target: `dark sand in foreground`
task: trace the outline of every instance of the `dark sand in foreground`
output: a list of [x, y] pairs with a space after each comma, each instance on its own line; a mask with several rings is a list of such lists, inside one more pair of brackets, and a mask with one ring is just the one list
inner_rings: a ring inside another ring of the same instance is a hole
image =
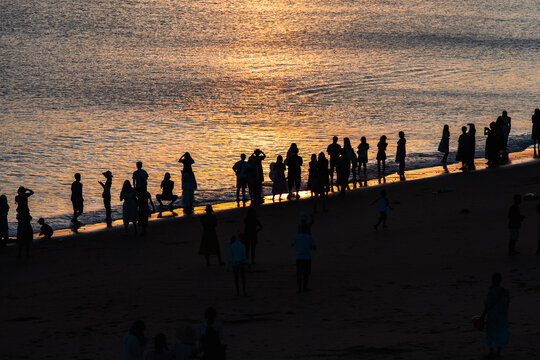
[[[229, 345], [228, 359], [318, 359], [322, 358], [383, 359], [479, 359], [485, 352], [484, 335], [471, 327], [471, 316], [480, 314], [492, 272], [499, 271], [511, 295], [510, 319], [511, 343], [503, 354], [506, 359], [534, 359], [540, 357], [540, 258], [535, 255], [539, 218], [536, 212], [537, 201], [524, 201], [520, 209], [526, 217], [517, 247], [522, 255], [507, 257], [507, 214], [514, 193], [540, 192], [540, 175], [537, 161], [515, 166], [385, 185], [394, 210], [389, 213], [389, 229], [374, 231], [373, 225], [378, 215], [376, 205], [369, 204], [378, 197], [379, 186], [348, 193], [345, 198], [334, 197], [328, 201], [329, 212], [316, 214], [313, 232], [318, 248], [313, 255], [312, 292], [296, 294], [294, 249], [289, 245], [296, 232], [299, 211], [312, 212], [310, 199], [257, 208], [258, 215], [265, 228], [260, 235], [256, 263], [247, 277], [249, 298], [236, 297], [232, 275], [216, 264], [207, 268], [198, 253], [201, 230], [199, 216], [152, 222], [147, 237], [125, 235], [122, 229], [78, 235], [64, 240], [36, 244], [31, 258], [15, 259], [16, 248], [3, 248], [0, 253], [1, 298], [0, 311], [2, 359], [120, 359], [122, 350], [121, 338], [135, 319], [146, 321], [148, 337], [164, 331], [171, 346], [175, 342], [174, 329], [187, 323], [197, 327], [207, 306], [215, 306], [224, 328], [224, 342]], [[222, 253], [225, 257], [229, 235], [242, 230], [246, 208], [217, 213]], [[453, 188], [452, 192], [436, 193], [439, 189]]]

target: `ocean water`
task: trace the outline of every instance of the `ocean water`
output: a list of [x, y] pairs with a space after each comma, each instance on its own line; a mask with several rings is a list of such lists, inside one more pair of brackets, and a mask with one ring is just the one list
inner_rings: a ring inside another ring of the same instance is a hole
[[150, 175], [149, 191], [157, 193], [164, 173], [170, 171], [180, 193], [180, 169], [177, 160], [184, 151], [190, 151], [196, 162], [194, 168], [200, 188], [195, 197], [198, 204], [232, 200], [235, 180], [231, 167], [241, 154], [260, 147], [268, 156], [264, 170], [278, 154], [285, 155], [291, 141], [297, 143], [306, 163], [310, 154], [325, 150], [333, 135], [350, 137], [355, 147], [362, 136], [367, 136], [373, 160], [378, 137], [388, 135], [390, 160], [393, 156], [398, 130], [406, 132], [410, 168], [436, 164], [440, 155], [436, 152], [443, 124], [451, 125], [451, 150], [455, 150], [460, 126], [473, 121], [478, 127], [477, 155], [484, 155], [482, 129], [506, 108], [513, 120], [509, 149], [517, 151], [530, 145], [531, 112], [540, 105], [540, 14], [537, 0], [480, 1], [404, 0], [196, 1], [174, 0], [139, 1], [5, 0], [0, 5], [0, 193], [8, 195], [11, 207], [10, 220], [14, 222], [16, 189], [23, 184], [37, 193], [29, 200], [33, 218], [45, 217], [57, 228], [68, 226], [71, 212], [70, 187], [75, 172], [81, 172], [87, 213], [80, 218], [85, 223], [103, 221], [100, 184], [102, 171], [110, 170], [115, 174], [112, 191], [116, 217], [120, 217], [119, 193], [123, 180], [130, 179], [137, 160], [141, 160]]

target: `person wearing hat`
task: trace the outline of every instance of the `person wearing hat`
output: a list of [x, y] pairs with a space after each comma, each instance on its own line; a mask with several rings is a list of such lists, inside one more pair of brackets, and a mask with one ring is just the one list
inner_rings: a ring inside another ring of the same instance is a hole
[[111, 191], [110, 193], [111, 188], [113, 175], [112, 175], [111, 171], [106, 171], [102, 173], [106, 179], [105, 183], [98, 181], [98, 183], [102, 186], [103, 190], [102, 196], [106, 213], [106, 218], [105, 220], [108, 228], [112, 226], [111, 207]]
[[188, 360], [196, 357], [197, 352], [196, 341], [196, 334], [194, 329], [188, 325], [183, 328], [176, 329], [177, 342], [172, 350], [172, 355], [175, 360]]
[[211, 205], [207, 205], [205, 211], [207, 213], [201, 216], [201, 223], [203, 228], [202, 237], [201, 243], [199, 251], [199, 255], [204, 255], [206, 260], [206, 265], [210, 267], [210, 263], [209, 259], [210, 255], [217, 255], [220, 265], [224, 265], [224, 264], [221, 258], [219, 244], [217, 235], [216, 230], [217, 223], [217, 219], [214, 213]]

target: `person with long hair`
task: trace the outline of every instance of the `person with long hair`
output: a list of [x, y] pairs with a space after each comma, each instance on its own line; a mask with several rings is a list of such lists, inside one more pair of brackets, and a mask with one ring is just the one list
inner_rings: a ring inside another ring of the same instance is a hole
[[270, 177], [273, 182], [272, 191], [272, 201], [275, 201], [275, 196], [279, 194], [279, 201], [281, 201], [281, 197], [283, 193], [287, 193], [288, 191], [287, 183], [285, 175], [285, 165], [283, 161], [283, 157], [280, 155], [278, 155], [275, 163], [270, 163]]
[[384, 135], [382, 135], [377, 145], [377, 147], [378, 151], [376, 156], [377, 162], [378, 172], [380, 175], [381, 169], [381, 163], [382, 165], [382, 169], [383, 175], [385, 172], [385, 163], [387, 158], [386, 153], [386, 149], [388, 145], [387, 141], [386, 143], [387, 137]]
[[123, 221], [124, 227], [126, 232], [128, 232], [129, 223], [133, 223], [136, 234], [137, 232], [137, 228], [136, 224], [138, 215], [138, 203], [137, 194], [135, 190], [132, 186], [130, 180], [125, 180], [120, 194], [120, 200], [123, 201]]
[[185, 213], [189, 214], [193, 213], [194, 193], [197, 189], [197, 184], [195, 176], [192, 167], [194, 161], [189, 152], [187, 152], [181, 156], [178, 162], [183, 164], [182, 177], [182, 199]]
[[449, 143], [450, 135], [449, 126], [445, 124], [443, 127], [443, 130], [440, 142], [438, 147], [438, 151], [442, 153], [443, 153], [443, 158], [441, 159], [441, 163], [446, 164], [449, 153]]
[[31, 244], [33, 239], [33, 229], [31, 223], [32, 218], [30, 212], [28, 202], [29, 197], [33, 195], [34, 192], [21, 186], [17, 191], [18, 195], [14, 198], [17, 205], [17, 216], [16, 216], [18, 224], [17, 229], [17, 234], [18, 256], [20, 258], [22, 254], [23, 248], [25, 248], [27, 257], [29, 257]]

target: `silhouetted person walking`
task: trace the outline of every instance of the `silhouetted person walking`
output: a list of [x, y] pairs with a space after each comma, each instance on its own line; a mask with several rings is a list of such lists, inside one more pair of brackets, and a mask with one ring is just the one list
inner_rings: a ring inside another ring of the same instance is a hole
[[501, 116], [499, 118], [501, 119], [502, 123], [503, 146], [504, 151], [507, 152], [507, 148], [509, 136], [511, 129], [511, 118], [508, 116], [507, 111], [503, 111]]
[[310, 233], [309, 225], [304, 222], [300, 224], [300, 231], [295, 237], [292, 242], [292, 246], [296, 248], [296, 260], [297, 280], [298, 292], [309, 291], [308, 283], [311, 272], [312, 259], [311, 256], [311, 250], [316, 250], [316, 245], [313, 237]]
[[0, 245], [3, 246], [9, 241], [9, 234], [8, 215], [10, 207], [9, 206], [6, 195], [1, 194], [0, 197]]
[[446, 164], [449, 153], [449, 143], [450, 135], [449, 126], [445, 124], [443, 128], [443, 130], [440, 142], [438, 147], [438, 151], [444, 154], [441, 163]]
[[538, 155], [540, 151], [540, 108], [539, 110], [538, 108], [534, 110], [534, 114], [532, 116], [532, 136], [534, 152], [534, 157], [538, 157]]
[[287, 193], [288, 191], [287, 183], [285, 175], [285, 165], [283, 161], [283, 157], [280, 155], [278, 155], [275, 163], [270, 163], [270, 177], [273, 182], [272, 191], [272, 202], [275, 198], [275, 195], [279, 195], [279, 201], [281, 201], [281, 197], [283, 193]]
[[387, 213], [388, 209], [392, 210], [392, 208], [386, 196], [387, 195], [386, 190], [384, 190], [384, 189], [380, 191], [380, 197], [371, 203], [373, 204], [377, 203], [379, 213], [379, 217], [377, 222], [374, 226], [375, 230], [377, 230], [379, 225], [382, 223], [383, 224], [383, 228], [387, 228], [386, 222], [387, 218]]
[[240, 294], [239, 277], [242, 282], [242, 287], [243, 295], [247, 297], [246, 288], [245, 268], [247, 264], [246, 249], [240, 239], [241, 234], [237, 234], [232, 236], [231, 241], [231, 245], [229, 246], [227, 258], [227, 271], [232, 267], [234, 275], [237, 296], [241, 295]]
[[190, 214], [193, 212], [194, 194], [195, 190], [197, 190], [197, 184], [195, 176], [192, 167], [194, 161], [188, 151], [177, 161], [184, 165], [182, 172], [182, 199], [185, 213]]
[[137, 193], [133, 188], [129, 180], [125, 180], [120, 194], [120, 200], [123, 201], [123, 221], [124, 227], [126, 232], [128, 232], [129, 223], [133, 223], [136, 234], [137, 232], [137, 228], [136, 224], [138, 215], [138, 204]]
[[108, 227], [112, 227], [112, 220], [111, 197], [111, 192], [112, 180], [113, 176], [111, 171], [107, 171], [102, 173], [102, 174], [106, 179], [105, 183], [98, 181], [98, 183], [102, 186], [103, 190], [102, 195], [104, 205], [106, 213], [105, 221]]
[[207, 205], [205, 210], [205, 214], [201, 216], [201, 222], [203, 229], [202, 234], [202, 238], [199, 250], [199, 255], [205, 256], [207, 266], [210, 266], [210, 255], [216, 255], [219, 261], [219, 265], [224, 265], [221, 258], [220, 253], [220, 249], [216, 230], [217, 224], [217, 219], [214, 213], [211, 205]]
[[519, 254], [515, 248], [517, 242], [519, 238], [519, 235], [521, 224], [525, 217], [521, 215], [519, 206], [522, 200], [521, 195], [517, 194], [514, 197], [514, 204], [510, 207], [508, 215], [509, 221], [509, 226], [510, 238], [509, 242], [508, 251], [509, 255], [515, 255]]
[[248, 169], [249, 165], [246, 161], [246, 154], [241, 154], [240, 158], [242, 159], [236, 162], [232, 168], [236, 175], [237, 180], [236, 181], [236, 201], [240, 203], [240, 199], [239, 195], [241, 189], [242, 193], [242, 201], [246, 203], [246, 189], [248, 182]]
[[386, 154], [386, 150], [388, 145], [386, 141], [387, 137], [384, 135], [382, 136], [381, 136], [379, 141], [377, 145], [378, 151], [376, 156], [378, 172], [380, 175], [381, 171], [381, 163], [382, 165], [382, 169], [383, 175], [385, 172], [385, 163], [387, 158]]
[[141, 161], [137, 161], [139, 162], [136, 162], [136, 166], [137, 170], [133, 172], [132, 178], [133, 182], [133, 186], [136, 191], [139, 192], [145, 192], [147, 191], [148, 179], [149, 177], [147, 172], [143, 169], [142, 168], [143, 163]]
[[330, 188], [333, 193], [333, 189], [334, 181], [333, 182], [334, 176], [334, 171], [336, 167], [336, 163], [338, 160], [341, 154], [341, 145], [338, 144], [338, 137], [334, 135], [332, 144], [330, 144], [327, 148], [327, 152], [330, 157]]
[[368, 159], [368, 155], [369, 145], [367, 142], [366, 137], [363, 136], [359, 145], [358, 146], [358, 157], [359, 171], [361, 171], [363, 165], [363, 170], [364, 174], [366, 174]]
[[54, 232], [51, 226], [46, 223], [45, 222], [43, 218], [39, 218], [41, 219], [38, 219], [38, 224], [40, 224], [40, 231], [38, 235], [44, 237], [41, 239], [45, 240], [49, 240], [51, 239]]
[[257, 218], [255, 208], [250, 208], [244, 221], [245, 226], [244, 229], [244, 239], [246, 250], [246, 255], [248, 258], [251, 257], [251, 264], [255, 264], [255, 256], [256, 246], [258, 242], [258, 233], [264, 228], [260, 222]]
[[300, 198], [299, 194], [301, 181], [301, 166], [303, 165], [303, 161], [302, 157], [298, 155], [299, 150], [294, 143], [294, 148], [291, 144], [291, 149], [289, 150], [287, 159], [285, 163], [288, 169], [288, 178], [287, 176], [289, 194], [287, 198], [292, 200], [293, 196], [293, 187], [296, 191], [296, 199]]
[[489, 290], [484, 305], [484, 309], [480, 319], [485, 319], [486, 340], [486, 344], [489, 350], [489, 357], [495, 356], [499, 358], [501, 354], [501, 349], [508, 344], [509, 338], [509, 328], [508, 313], [510, 298], [509, 291], [501, 286], [502, 277], [500, 273], [494, 273], [492, 276], [492, 284]]
[[82, 193], [83, 191], [83, 186], [81, 182], [81, 176], [78, 172], [74, 176], [75, 180], [71, 186], [71, 200], [73, 207], [74, 212], [73, 217], [71, 221], [76, 226], [81, 224], [77, 218], [83, 213], [84, 207], [84, 201]]
[[400, 180], [405, 180], [405, 168], [406, 146], [406, 142], [405, 135], [403, 131], [399, 131], [399, 139], [397, 143], [396, 155], [396, 159], [395, 160], [399, 165], [398, 174], [400, 178]]
[[161, 183], [160, 187], [162, 190], [162, 194], [157, 194], [156, 199], [161, 207], [164, 207], [162, 200], [171, 201], [168, 205], [169, 210], [172, 212], [174, 208], [173, 206], [174, 202], [178, 199], [178, 196], [173, 194], [174, 188], [174, 181], [171, 180], [171, 176], [168, 172], [164, 174], [164, 178]]

